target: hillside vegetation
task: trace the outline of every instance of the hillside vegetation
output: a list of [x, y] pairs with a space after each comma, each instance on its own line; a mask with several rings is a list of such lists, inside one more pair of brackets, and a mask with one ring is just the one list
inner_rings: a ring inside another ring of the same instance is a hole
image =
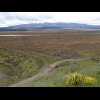
[[43, 56], [41, 55], [39, 56], [32, 54], [31, 55], [27, 53], [17, 51], [3, 48], [0, 48], [0, 86], [5, 86], [17, 81], [18, 80], [30, 77], [31, 76], [35, 73], [38, 72], [36, 71], [42, 67], [54, 62], [55, 61], [57, 61], [57, 58], [51, 57], [53, 56], [43, 55]]

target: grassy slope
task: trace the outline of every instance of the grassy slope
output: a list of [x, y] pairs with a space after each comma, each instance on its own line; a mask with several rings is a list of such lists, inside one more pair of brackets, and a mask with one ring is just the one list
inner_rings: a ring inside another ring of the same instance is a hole
[[100, 67], [99, 69], [100, 65], [100, 60], [99, 62], [95, 62], [91, 60], [83, 60], [85, 61], [81, 61], [75, 64], [69, 65], [71, 66], [65, 66], [67, 65], [59, 67], [54, 70], [50, 72], [46, 75], [38, 78], [32, 81], [22, 85], [22, 86], [31, 87], [41, 87], [39, 86], [43, 87], [47, 86], [47, 87], [51, 86], [49, 87], [54, 86], [60, 87], [64, 86], [62, 87], [66, 86], [65, 83], [64, 76], [69, 74], [70, 73], [77, 72], [75, 71], [83, 73], [87, 75], [94, 76], [97, 80], [97, 84], [94, 86], [100, 86]]
[[3, 77], [5, 78], [1, 77], [0, 80], [0, 86], [6, 86], [10, 84], [19, 80], [21, 80], [25, 78], [27, 78], [33, 75], [36, 71], [42, 67], [52, 63], [56, 61], [58, 59], [51, 56], [45, 55], [40, 54], [42, 55], [39, 56], [38, 54], [38, 56], [33, 54], [34, 55], [30, 54], [32, 55], [29, 54], [29, 55], [22, 52], [16, 51], [10, 49], [4, 48], [0, 48], [0, 74], [2, 70], [3, 74], [4, 72], [7, 77]]

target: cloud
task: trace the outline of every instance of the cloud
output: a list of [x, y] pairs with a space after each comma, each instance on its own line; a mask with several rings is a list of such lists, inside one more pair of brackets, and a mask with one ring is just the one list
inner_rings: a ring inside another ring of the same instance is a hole
[[21, 24], [34, 23], [50, 22], [68, 22], [79, 23], [92, 24], [96, 25], [100, 25], [100, 12], [0, 12], [0, 26], [3, 26], [1, 27], [6, 26], [17, 25]]
[[50, 15], [44, 12], [45, 13], [33, 12], [0, 12], [0, 26], [10, 26], [8, 25], [12, 26], [11, 25], [23, 24], [35, 22], [36, 23], [43, 22], [49, 19], [52, 19]]

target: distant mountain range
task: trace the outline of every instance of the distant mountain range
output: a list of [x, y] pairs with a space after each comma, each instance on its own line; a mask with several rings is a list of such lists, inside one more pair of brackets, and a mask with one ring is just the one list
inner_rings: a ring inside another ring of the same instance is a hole
[[42, 29], [70, 29], [68, 28], [77, 29], [100, 29], [100, 25], [89, 25], [85, 24], [73, 23], [68, 23], [58, 22], [56, 23], [39, 23], [25, 24], [17, 25], [6, 27], [2, 27], [1, 26], [0, 31], [32, 31]]

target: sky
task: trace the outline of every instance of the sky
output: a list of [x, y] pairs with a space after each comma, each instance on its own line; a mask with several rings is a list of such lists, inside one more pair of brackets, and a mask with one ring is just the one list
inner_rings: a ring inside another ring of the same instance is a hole
[[25, 24], [32, 23], [36, 23], [51, 22], [49, 23], [56, 22], [65, 22], [70, 23], [68, 22], [76, 23], [80, 23], [94, 25], [100, 25], [100, 12], [0, 12], [0, 27], [3, 27], [16, 25]]

